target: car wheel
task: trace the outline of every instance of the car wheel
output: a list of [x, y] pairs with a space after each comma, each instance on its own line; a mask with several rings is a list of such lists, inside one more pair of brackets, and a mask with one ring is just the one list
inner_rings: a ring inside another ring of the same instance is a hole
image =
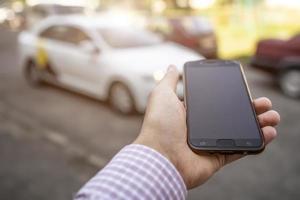
[[136, 111], [135, 102], [132, 94], [127, 86], [122, 83], [118, 82], [113, 84], [112, 85], [110, 89], [109, 100], [110, 105], [117, 111], [123, 114], [131, 114], [135, 112]]
[[283, 92], [287, 95], [294, 98], [299, 98], [300, 96], [300, 70], [292, 69], [291, 70], [287, 70], [281, 73], [279, 81], [280, 86]]
[[42, 76], [42, 74], [43, 72], [37, 68], [36, 64], [32, 61], [29, 61], [25, 68], [25, 77], [27, 81], [28, 81], [30, 85], [37, 86], [41, 85], [43, 81]]

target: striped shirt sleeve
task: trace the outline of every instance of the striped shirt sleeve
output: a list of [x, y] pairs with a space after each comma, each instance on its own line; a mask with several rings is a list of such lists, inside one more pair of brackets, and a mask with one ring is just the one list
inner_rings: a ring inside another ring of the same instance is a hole
[[103, 169], [81, 188], [75, 197], [75, 200], [102, 200], [113, 199], [122, 200], [124, 199], [128, 200], [143, 199], [147, 200], [154, 199], [176, 199], [181, 200], [186, 198], [187, 194], [187, 189], [181, 176], [172, 163], [166, 158], [156, 151], [146, 146], [136, 144], [132, 144], [123, 148]]

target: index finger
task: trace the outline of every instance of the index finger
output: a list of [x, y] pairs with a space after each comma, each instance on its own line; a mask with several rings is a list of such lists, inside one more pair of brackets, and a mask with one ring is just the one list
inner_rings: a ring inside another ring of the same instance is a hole
[[258, 115], [268, 111], [272, 108], [272, 104], [271, 100], [265, 97], [260, 97], [262, 98], [258, 98], [253, 101], [253, 102], [257, 116]]
[[170, 65], [168, 68], [168, 69], [164, 77], [160, 82], [159, 85], [162, 86], [170, 87], [175, 93], [177, 85], [179, 79], [179, 75], [180, 75], [177, 69], [174, 65]]

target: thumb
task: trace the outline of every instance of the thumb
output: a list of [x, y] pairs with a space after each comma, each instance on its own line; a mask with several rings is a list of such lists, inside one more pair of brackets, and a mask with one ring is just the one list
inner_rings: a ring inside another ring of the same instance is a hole
[[167, 72], [162, 80], [160, 81], [159, 85], [162, 86], [171, 88], [175, 93], [177, 85], [179, 79], [179, 75], [180, 75], [176, 67], [177, 66], [172, 65], [171, 64], [168, 68]]

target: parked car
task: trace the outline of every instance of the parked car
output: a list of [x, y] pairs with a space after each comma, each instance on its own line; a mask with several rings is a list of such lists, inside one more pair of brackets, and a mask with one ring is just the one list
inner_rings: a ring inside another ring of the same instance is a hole
[[[82, 93], [104, 100], [108, 100], [115, 109], [123, 113], [131, 113], [135, 111], [143, 112], [146, 106], [148, 95], [158, 81], [163, 77], [166, 67], [170, 64], [176, 64], [180, 71], [185, 61], [201, 59], [204, 58], [195, 52], [175, 43], [169, 42], [164, 42], [158, 35], [148, 31], [121, 23], [122, 24], [113, 23], [105, 17], [69, 16], [56, 16], [44, 20], [29, 31], [22, 32], [19, 37], [20, 57], [21, 64], [24, 66], [25, 75], [27, 80], [34, 85], [38, 84], [42, 81], [48, 81], [57, 83], [77, 90]], [[182, 82], [178, 87], [178, 93], [182, 97]]]
[[291, 97], [298, 98], [300, 97], [300, 34], [299, 34], [287, 40], [269, 39], [263, 40], [258, 43], [257, 48], [255, 55], [252, 59], [252, 66], [267, 72], [273, 74], [278, 82], [280, 87], [285, 94]]
[[161, 34], [168, 40], [176, 42], [192, 49], [198, 52], [207, 58], [217, 58], [217, 42], [215, 33], [214, 29], [212, 25], [206, 18], [197, 16], [186, 16], [184, 17], [162, 18], [154, 18], [150, 20], [149, 25], [150, 29]]

